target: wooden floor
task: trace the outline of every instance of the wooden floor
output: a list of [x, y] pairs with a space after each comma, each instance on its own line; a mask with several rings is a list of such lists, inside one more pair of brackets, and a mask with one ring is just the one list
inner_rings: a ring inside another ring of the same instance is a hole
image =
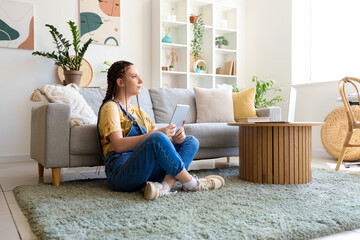
[[[30, 159], [22, 159], [20, 158], [12, 160], [12, 162], [0, 162], [0, 186], [1, 190], [0, 195], [0, 239], [5, 239], [9, 240], [14, 239], [36, 239], [35, 235], [33, 234], [27, 221], [18, 206], [14, 198], [12, 191], [17, 185], [32, 184], [39, 184], [39, 179], [37, 173], [37, 163]], [[62, 177], [61, 181], [66, 181], [78, 179], [97, 178], [104, 178], [105, 176], [103, 166], [101, 169], [100, 175], [95, 174], [96, 168], [82, 168], [62, 169]], [[220, 159], [196, 161], [191, 164], [190, 169], [209, 169], [217, 167], [226, 167], [230, 165], [226, 163], [225, 157]], [[334, 169], [337, 161], [333, 159], [324, 155], [325, 156], [313, 156], [312, 161], [312, 166], [314, 167], [330, 169]], [[349, 240], [354, 239], [360, 239], [360, 229], [356, 230], [350, 231], [325, 237], [318, 239], [345, 239]], [[353, 174], [360, 174], [360, 167], [353, 166], [353, 167], [346, 169], [343, 167], [339, 170]], [[45, 170], [43, 181], [46, 182], [51, 182], [51, 170]], [[231, 165], [235, 166], [238, 165], [238, 158], [231, 158]]]

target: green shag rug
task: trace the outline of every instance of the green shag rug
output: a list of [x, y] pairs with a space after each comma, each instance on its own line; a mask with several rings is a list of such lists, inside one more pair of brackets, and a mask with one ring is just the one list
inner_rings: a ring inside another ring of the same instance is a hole
[[41, 239], [199, 239], [309, 239], [344, 231], [360, 228], [360, 176], [341, 173], [319, 169], [313, 169], [313, 180], [310, 184], [296, 185], [273, 185], [255, 184], [243, 181], [238, 178], [238, 168], [227, 168], [222, 169], [191, 171], [200, 177], [212, 174], [219, 174], [225, 178], [226, 183], [223, 189], [205, 192], [183, 192], [179, 183], [173, 189], [178, 190], [177, 194], [166, 196], [154, 201], [144, 201], [142, 192], [125, 193], [110, 191], [105, 179], [62, 182], [59, 188], [46, 184], [16, 187], [13, 192], [20, 207], [30, 223], [33, 232]]

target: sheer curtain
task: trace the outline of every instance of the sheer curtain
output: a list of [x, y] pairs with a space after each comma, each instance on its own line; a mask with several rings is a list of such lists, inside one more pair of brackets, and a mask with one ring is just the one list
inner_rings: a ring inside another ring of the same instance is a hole
[[310, 14], [311, 18], [310, 23], [310, 82], [317, 82], [339, 80], [346, 76], [360, 77], [360, 0], [310, 0]]

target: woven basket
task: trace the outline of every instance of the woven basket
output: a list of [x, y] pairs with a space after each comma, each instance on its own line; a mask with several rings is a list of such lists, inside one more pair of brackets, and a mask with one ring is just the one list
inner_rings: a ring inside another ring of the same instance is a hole
[[[79, 85], [79, 87], [87, 87], [90, 83], [92, 80], [93, 76], [93, 72], [92, 68], [90, 64], [87, 60], [83, 58], [82, 61], [82, 65], [81, 65], [79, 70], [82, 71], [82, 76]], [[64, 73], [63, 69], [59, 66], [57, 70], [58, 77], [61, 82], [64, 83], [65, 79]]]
[[[348, 130], [348, 120], [346, 114], [345, 107], [344, 106], [334, 109], [324, 120], [325, 124], [321, 127], [321, 140], [324, 147], [327, 152], [333, 157], [337, 159], [342, 149]], [[346, 161], [357, 161], [360, 157], [360, 148], [347, 148], [346, 153], [344, 159]], [[352, 136], [349, 144], [360, 144], [360, 130], [356, 130]], [[351, 106], [355, 119], [360, 119], [360, 106], [356, 105]]]

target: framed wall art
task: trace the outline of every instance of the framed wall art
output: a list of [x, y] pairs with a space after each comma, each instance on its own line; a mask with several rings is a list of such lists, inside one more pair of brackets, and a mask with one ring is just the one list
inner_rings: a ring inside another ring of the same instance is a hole
[[80, 18], [80, 29], [81, 39], [83, 42], [87, 41], [90, 37], [94, 40], [93, 43], [106, 45], [119, 46], [120, 44], [120, 0], [79, 0]]
[[34, 50], [34, 8], [32, 4], [10, 0], [0, 0], [0, 47], [13, 48]]

